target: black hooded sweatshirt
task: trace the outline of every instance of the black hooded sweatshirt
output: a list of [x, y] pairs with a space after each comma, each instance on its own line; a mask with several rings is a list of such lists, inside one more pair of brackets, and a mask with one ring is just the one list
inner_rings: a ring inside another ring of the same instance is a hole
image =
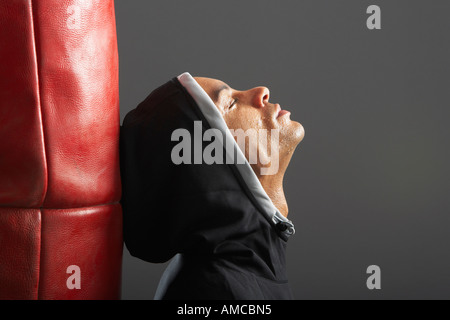
[[[212, 100], [189, 73], [184, 73], [156, 89], [141, 103], [126, 115], [121, 127], [120, 142], [120, 161], [122, 185], [122, 203], [124, 222], [124, 241], [131, 255], [148, 262], [161, 263], [172, 259], [162, 277], [154, 298], [183, 300], [202, 299], [240, 300], [293, 299], [286, 275], [285, 253], [288, 237], [294, 233], [294, 225], [279, 213], [267, 195], [226, 125], [220, 113]], [[206, 161], [205, 154], [215, 155], [216, 162]], [[177, 129], [190, 134], [190, 141], [185, 135], [175, 134]], [[180, 142], [189, 143], [190, 147], [180, 151]], [[183, 156], [184, 162], [180, 163], [178, 156]], [[204, 134], [212, 129], [214, 135]], [[213, 144], [217, 149], [211, 152]]]

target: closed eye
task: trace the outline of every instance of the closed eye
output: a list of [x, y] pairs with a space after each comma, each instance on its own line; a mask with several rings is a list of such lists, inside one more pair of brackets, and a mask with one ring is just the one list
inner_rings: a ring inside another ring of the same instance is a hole
[[236, 105], [238, 101], [239, 100], [235, 99], [228, 109], [230, 110], [234, 108]]

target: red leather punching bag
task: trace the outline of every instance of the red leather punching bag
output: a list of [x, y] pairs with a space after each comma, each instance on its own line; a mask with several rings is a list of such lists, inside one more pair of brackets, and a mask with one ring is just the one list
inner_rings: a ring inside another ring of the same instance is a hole
[[119, 202], [121, 195], [118, 144], [120, 123], [118, 81], [118, 58], [114, 6], [113, 0], [0, 0], [0, 299], [120, 299], [122, 252], [122, 211]]

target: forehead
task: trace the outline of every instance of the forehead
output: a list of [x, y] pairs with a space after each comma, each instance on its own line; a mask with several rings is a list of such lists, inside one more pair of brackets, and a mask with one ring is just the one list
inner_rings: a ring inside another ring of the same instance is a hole
[[201, 77], [194, 77], [195, 80], [202, 86], [204, 86], [210, 88], [216, 88], [224, 86], [228, 86], [226, 83], [220, 80], [211, 78]]
[[214, 101], [218, 101], [223, 92], [229, 92], [232, 90], [229, 85], [224, 82], [220, 80], [210, 78], [198, 77], [194, 77], [194, 78], [199, 84], [208, 94]]

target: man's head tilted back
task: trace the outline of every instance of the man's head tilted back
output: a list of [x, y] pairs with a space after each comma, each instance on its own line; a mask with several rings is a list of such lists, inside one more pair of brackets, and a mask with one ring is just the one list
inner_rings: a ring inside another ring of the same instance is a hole
[[[290, 119], [290, 111], [282, 110], [279, 104], [270, 103], [270, 90], [265, 87], [258, 87], [245, 91], [235, 90], [225, 83], [219, 80], [201, 77], [193, 77], [211, 98], [227, 124], [228, 128], [237, 133], [239, 129], [247, 133], [248, 140], [243, 151], [258, 178], [271, 199], [284, 216], [287, 216], [287, 206], [282, 189], [282, 179], [296, 147], [302, 140], [304, 136], [304, 129], [301, 124]], [[277, 166], [268, 174], [261, 174], [261, 168], [270, 167], [271, 161], [279, 161]], [[252, 141], [256, 141], [256, 161], [251, 161], [249, 156]], [[278, 139], [274, 140], [271, 134], [275, 131], [278, 132]], [[277, 143], [270, 143], [272, 140]], [[267, 133], [265, 137], [262, 133]]]
[[120, 144], [120, 157], [125, 244], [132, 255], [148, 262], [163, 262], [172, 259], [162, 278], [155, 299], [291, 299], [292, 295], [287, 280], [285, 266], [285, 249], [288, 239], [295, 231], [293, 223], [287, 219], [287, 206], [282, 187], [283, 176], [295, 149], [304, 136], [303, 127], [297, 122], [290, 120], [289, 113], [269, 101], [269, 89], [260, 86], [247, 91], [234, 90], [221, 81], [208, 78], [194, 78], [188, 73], [184, 73], [156, 89], [138, 106], [127, 114], [121, 127]]

